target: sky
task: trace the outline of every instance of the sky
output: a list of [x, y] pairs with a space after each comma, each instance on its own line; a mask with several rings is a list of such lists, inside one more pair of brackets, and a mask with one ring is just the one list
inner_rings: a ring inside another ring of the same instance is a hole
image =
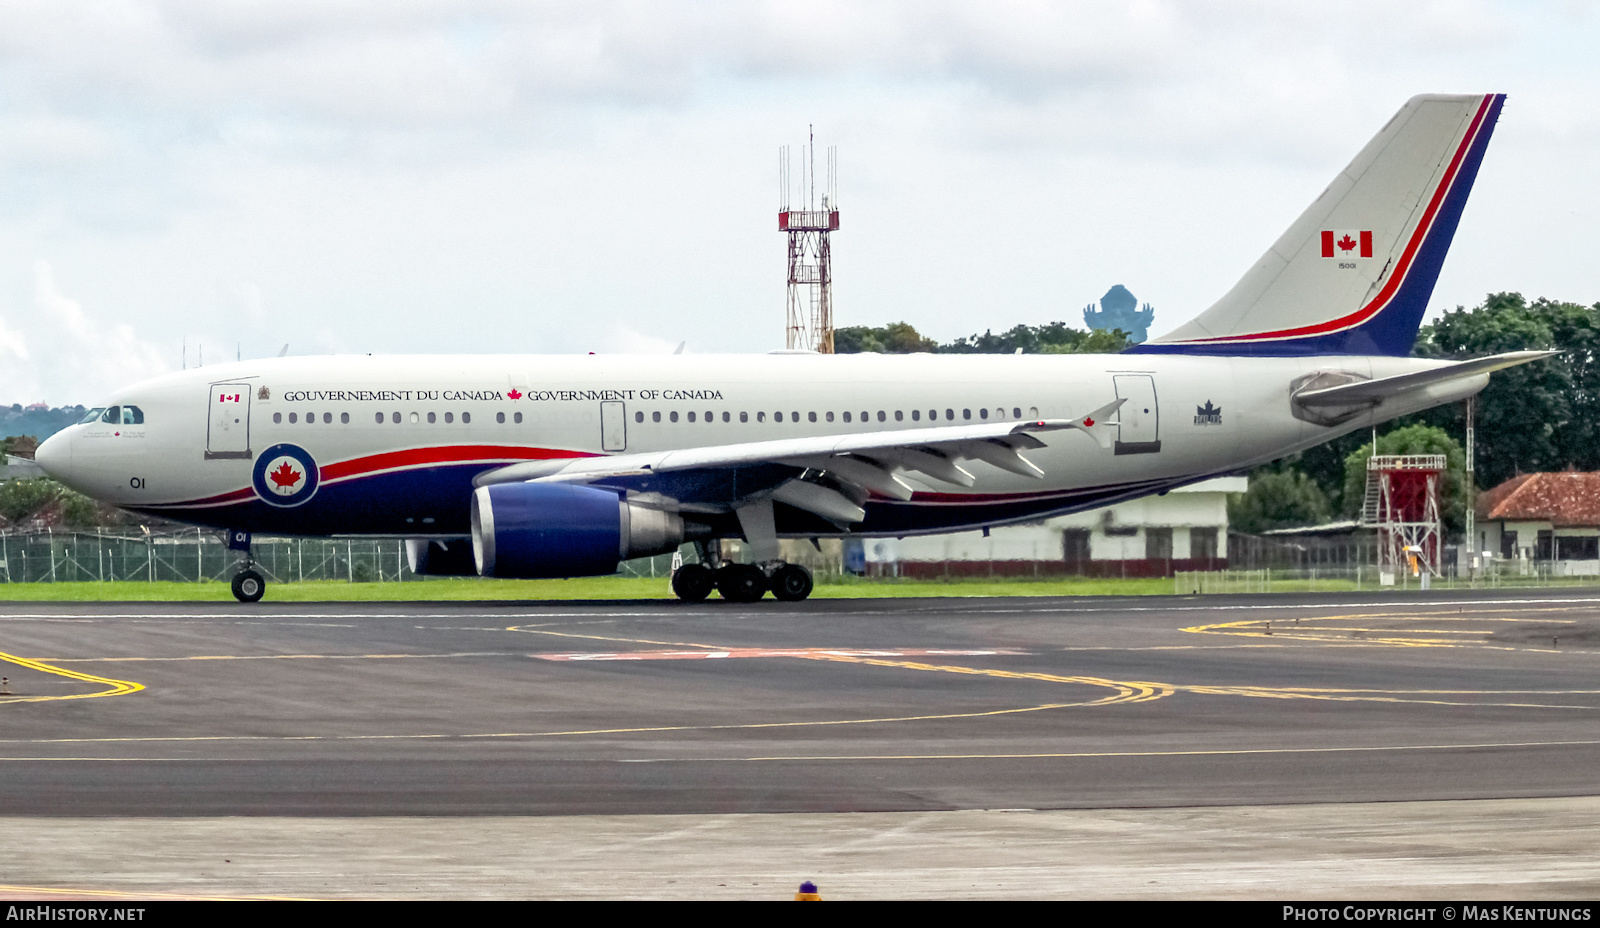
[[1412, 2], [867, 2], [528, 2], [524, 0], [0, 1], [0, 402], [92, 403], [98, 394], [184, 365], [279, 353], [668, 352], [760, 352], [783, 347], [785, 243], [776, 222], [780, 146], [837, 146], [841, 229], [833, 238], [836, 325], [908, 323], [935, 339], [1059, 320], [1082, 325], [1081, 309], [1119, 282], [1156, 309], [1156, 335], [1194, 316], [1224, 292], [1412, 94], [1503, 92], [1510, 96], [1434, 295], [1432, 315], [1504, 290], [1590, 304], [1600, 301], [1600, 11], [1595, 3]]

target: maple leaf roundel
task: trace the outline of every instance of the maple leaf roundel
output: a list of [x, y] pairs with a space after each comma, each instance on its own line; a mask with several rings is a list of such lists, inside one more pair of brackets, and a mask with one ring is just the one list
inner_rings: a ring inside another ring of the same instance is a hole
[[270, 505], [282, 507], [297, 506], [307, 501], [314, 493], [319, 482], [319, 470], [314, 460], [306, 450], [294, 444], [284, 443], [270, 447], [256, 459], [253, 477], [254, 490], [259, 498]]

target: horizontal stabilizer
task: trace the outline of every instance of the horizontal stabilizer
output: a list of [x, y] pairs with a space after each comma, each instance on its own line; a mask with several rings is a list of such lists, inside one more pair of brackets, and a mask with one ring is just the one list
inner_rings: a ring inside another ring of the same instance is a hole
[[1300, 406], [1317, 408], [1373, 405], [1406, 392], [1482, 375], [1556, 355], [1559, 351], [1518, 351], [1452, 364], [1443, 367], [1377, 379], [1360, 381], [1299, 392], [1293, 396], [1293, 402]]

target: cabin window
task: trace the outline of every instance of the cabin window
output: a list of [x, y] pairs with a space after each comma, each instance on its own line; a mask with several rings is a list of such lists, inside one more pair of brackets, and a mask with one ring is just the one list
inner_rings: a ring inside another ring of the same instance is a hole
[[[636, 423], [642, 423], [644, 420], [644, 416], [643, 412], [636, 411], [635, 415], [635, 419]], [[501, 421], [503, 421], [503, 413], [500, 415], [502, 416]]]
[[800, 413], [796, 411], [791, 413], [791, 421], [796, 423], [800, 422]]
[[886, 422], [886, 412], [880, 409], [877, 413], [877, 420], [880, 422]]
[[947, 408], [945, 415], [947, 420], [953, 420], [955, 417], [954, 410]]
[[340, 416], [341, 424], [349, 424], [350, 420], [349, 412], [343, 412]]
[[523, 421], [523, 413], [519, 411], [519, 412], [514, 413], [514, 424], [521, 424]]
[[1013, 408], [1013, 418], [1021, 419], [1022, 413], [1021, 408]]
[[731, 416], [729, 412], [725, 411], [722, 414], [722, 421], [725, 423], [729, 423], [731, 420]]
[[496, 416], [496, 420], [498, 424], [504, 424], [505, 420], [505, 414], [502, 410], [502, 412], [497, 412]]
[[381, 424], [385, 421], [385, 417], [383, 413], [377, 412], [375, 415], [375, 424]]
[[332, 414], [324, 412], [323, 416], [323, 420], [324, 424], [332, 424]]
[[463, 412], [462, 417], [462, 424], [470, 424], [471, 420], [471, 416], [470, 412]]
[[970, 420], [972, 417], [972, 413], [970, 409], [963, 409], [962, 413], [964, 420]]
[[658, 410], [652, 413], [652, 421], [656, 423], [661, 422], [661, 414]]
[[449, 412], [445, 412], [444, 416], [446, 424], [450, 424], [453, 423], [454, 419], [453, 413]]
[[814, 423], [818, 421], [816, 412], [812, 411], [808, 413], [808, 421]]
[[1035, 419], [1039, 418], [1039, 411], [1038, 407], [1029, 407], [1029, 417]]
[[827, 422], [832, 423], [834, 420], [834, 413], [830, 411], [825, 413], [825, 418]]
[[409, 420], [410, 424], [418, 424], [419, 420], [419, 414], [415, 412], [409, 413]]
[[427, 415], [427, 420], [429, 424], [436, 424], [436, 414], [430, 411]]
[[895, 410], [894, 417], [897, 422], [904, 420], [904, 415], [903, 411]]
[[693, 411], [689, 411], [687, 414], [687, 421], [691, 423], [696, 422], [696, 413]]
[[392, 422], [395, 424], [400, 424], [402, 420], [402, 414], [396, 410], [392, 415]]
[[920, 410], [912, 410], [912, 421], [920, 421], [921, 417]]
[[774, 422], [783, 422], [783, 413], [780, 411], [774, 413]]
[[704, 414], [704, 421], [709, 423], [714, 422], [715, 416], [713, 411], [708, 410]]
[[298, 421], [298, 417], [297, 413], [291, 412], [289, 415], [289, 420], [290, 424], [296, 424]]
[[760, 423], [765, 421], [765, 413], [762, 411], [758, 411], [757, 416], [757, 422]]
[[850, 423], [852, 420], [852, 414], [847, 411], [842, 414], [844, 423]]
[[275, 412], [273, 415], [273, 422], [276, 424], [281, 424], [282, 420], [282, 416], [281, 412]]
[[979, 410], [980, 419], [986, 420], [988, 417], [988, 410], [985, 408]]
[[669, 413], [669, 418], [671, 422], [676, 423], [679, 419], [679, 415], [677, 411], [673, 411]]
[[748, 416], [747, 412], [740, 411], [739, 418], [741, 423], [748, 423]]

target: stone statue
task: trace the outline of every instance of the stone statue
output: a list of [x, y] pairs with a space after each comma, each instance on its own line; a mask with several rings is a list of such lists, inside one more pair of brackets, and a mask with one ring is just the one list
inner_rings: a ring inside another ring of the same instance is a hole
[[1138, 303], [1133, 294], [1119, 283], [1107, 291], [1100, 301], [1101, 310], [1097, 311], [1092, 303], [1084, 309], [1084, 321], [1089, 328], [1095, 330], [1107, 330], [1118, 329], [1130, 334], [1130, 343], [1139, 344], [1148, 339], [1148, 330], [1153, 320], [1154, 309], [1147, 303], [1137, 310]]

